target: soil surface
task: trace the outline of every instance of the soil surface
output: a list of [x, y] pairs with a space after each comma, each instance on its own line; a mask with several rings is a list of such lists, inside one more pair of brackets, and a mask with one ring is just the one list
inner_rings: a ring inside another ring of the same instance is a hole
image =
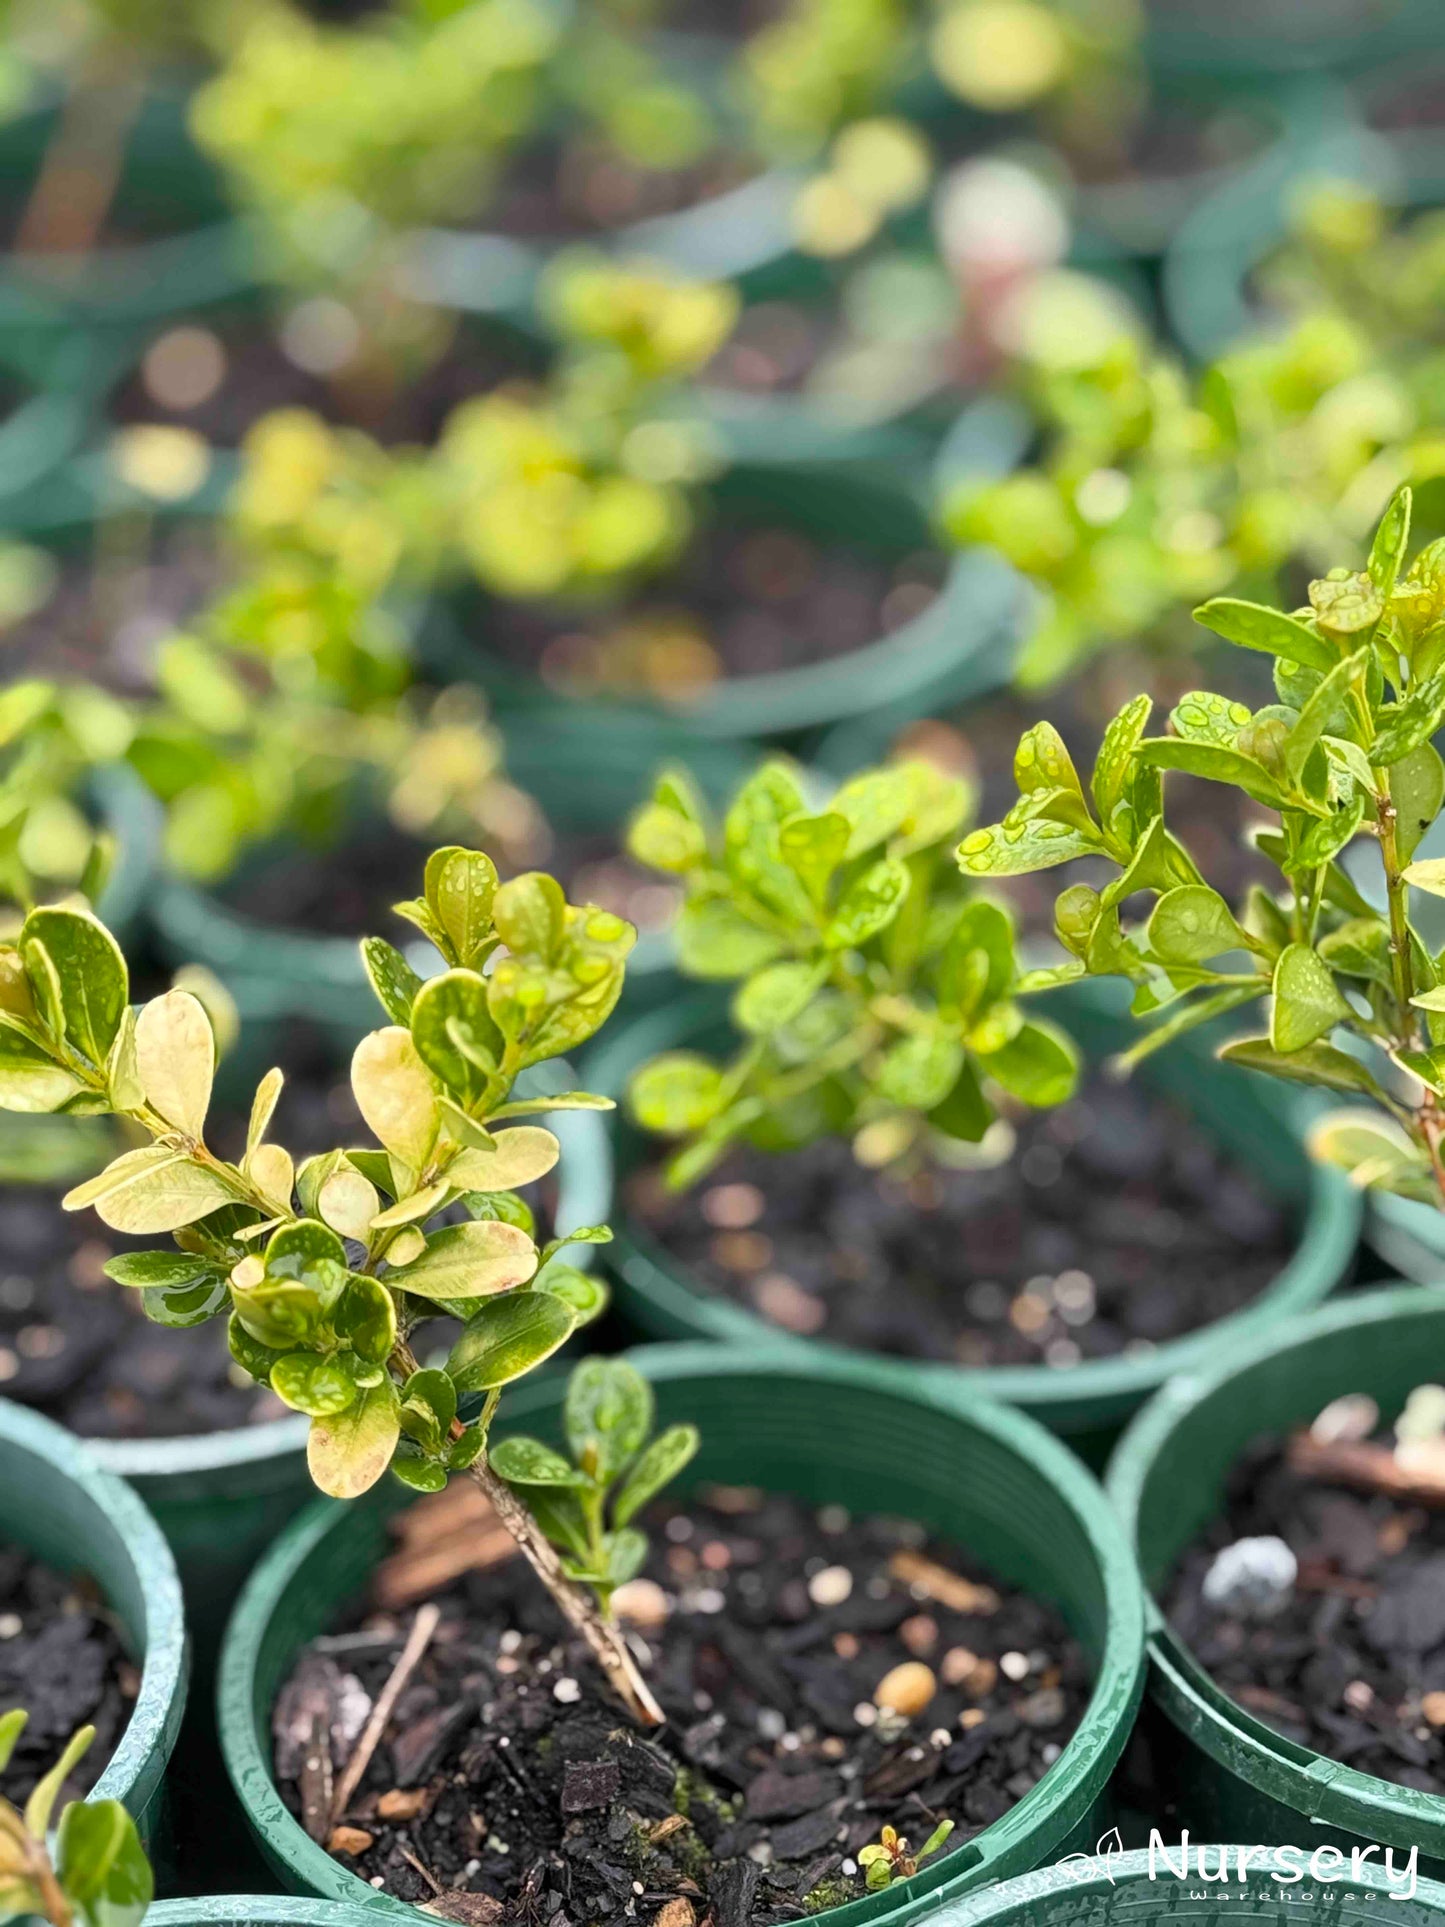
[[[1278, 1442], [1265, 1439], [1243, 1455], [1229, 1478], [1222, 1513], [1183, 1558], [1163, 1595], [1173, 1627], [1221, 1688], [1266, 1726], [1351, 1768], [1436, 1796], [1445, 1791], [1445, 1513], [1333, 1487], [1290, 1468]], [[1217, 1552], [1243, 1537], [1282, 1538], [1298, 1558], [1299, 1574], [1282, 1612], [1264, 1622], [1243, 1620], [1203, 1599], [1202, 1585]]]
[[[443, 1617], [334, 1833], [328, 1821], [327, 1767], [340, 1776], [374, 1701], [393, 1671], [412, 1615], [356, 1613], [306, 1651], [275, 1707], [276, 1773], [286, 1800], [360, 1877], [462, 1922], [588, 1923], [622, 1917], [678, 1927], [705, 1917], [724, 1927], [792, 1920], [862, 1893], [856, 1856], [888, 1823], [919, 1849], [941, 1817], [955, 1820], [950, 1851], [1007, 1812], [1056, 1760], [1082, 1715], [1090, 1686], [1085, 1660], [1054, 1610], [985, 1578], [958, 1549], [930, 1544], [921, 1529], [738, 1489], [712, 1489], [688, 1509], [654, 1508], [647, 1575], [619, 1603], [647, 1623], [648, 1672], [668, 1723], [645, 1740], [630, 1728], [577, 1642], [558, 1639], [559, 1619], [520, 1558], [471, 1574], [436, 1597]], [[878, 1711], [875, 1690], [901, 1664], [920, 1692], [911, 1715]]]
[[[0, 1394], [44, 1411], [83, 1436], [114, 1438], [177, 1437], [230, 1429], [288, 1415], [280, 1400], [235, 1367], [228, 1349], [224, 1316], [187, 1330], [161, 1326], [145, 1316], [141, 1292], [111, 1283], [102, 1267], [116, 1251], [167, 1246], [165, 1238], [133, 1239], [109, 1231], [91, 1211], [65, 1213], [59, 1206], [66, 1185], [9, 1184], [0, 1186]], [[365, 1136], [344, 1072], [338, 1074], [313, 1035], [296, 1034], [278, 1054], [289, 1074], [277, 1114], [276, 1136], [300, 1157]], [[238, 1156], [244, 1148], [246, 1116], [216, 1111], [207, 1136], [222, 1156]]]
[[686, 167], [649, 168], [636, 165], [612, 147], [580, 136], [559, 145], [553, 143], [537, 146], [516, 156], [507, 169], [494, 202], [473, 225], [528, 241], [604, 233], [609, 229], [702, 206], [715, 197], [743, 184], [757, 172], [757, 164], [745, 155], [719, 150]]
[[791, 529], [720, 518], [702, 526], [665, 580], [617, 607], [596, 609], [491, 599], [486, 610], [484, 648], [556, 689], [577, 697], [596, 695], [643, 696], [684, 710], [719, 680], [771, 673], [845, 657], [917, 617], [935, 600], [948, 565], [941, 554], [923, 549], [888, 565], [847, 544], [821, 545]]
[[62, 1800], [83, 1796], [96, 1783], [119, 1742], [139, 1689], [139, 1675], [93, 1582], [84, 1577], [64, 1576], [39, 1563], [18, 1547], [0, 1545], [0, 1710], [23, 1706], [29, 1720], [0, 1779], [0, 1797], [21, 1804], [79, 1726], [95, 1724], [96, 1740], [65, 1784]]
[[831, 1138], [783, 1156], [738, 1147], [696, 1190], [679, 1196], [665, 1190], [659, 1165], [644, 1166], [629, 1182], [626, 1202], [654, 1237], [697, 1281], [785, 1328], [874, 1352], [975, 1366], [1076, 1364], [1082, 1360], [1143, 1353], [1244, 1307], [1266, 1288], [1294, 1249], [1292, 1215], [1219, 1155], [1186, 1114], [1138, 1085], [1095, 1077], [1063, 1108], [1014, 1116], [1014, 1154], [986, 1169], [925, 1168], [910, 1177], [864, 1170], [847, 1142]]

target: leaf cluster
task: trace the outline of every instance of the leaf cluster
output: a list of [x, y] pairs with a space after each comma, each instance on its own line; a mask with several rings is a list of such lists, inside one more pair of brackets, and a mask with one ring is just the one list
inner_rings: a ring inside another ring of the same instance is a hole
[[[22, 1811], [0, 1798], [0, 1921], [36, 1915], [57, 1927], [138, 1927], [153, 1897], [154, 1881], [132, 1818], [117, 1799], [68, 1802], [60, 1813], [52, 1848], [48, 1838], [55, 1806], [67, 1778], [91, 1745], [96, 1729], [86, 1726], [75, 1733], [52, 1768], [35, 1785]], [[18, 1707], [0, 1715], [0, 1771], [5, 1767], [27, 1722], [27, 1713]]]
[[993, 1120], [993, 1089], [1032, 1105], [1054, 1105], [1072, 1093], [1079, 1065], [1071, 1044], [1054, 1026], [1027, 1019], [1019, 1005], [1013, 922], [1004, 905], [967, 887], [948, 854], [972, 807], [966, 784], [918, 761], [861, 772], [823, 801], [810, 800], [800, 771], [770, 760], [742, 784], [717, 828], [685, 771], [668, 771], [628, 829], [628, 846], [636, 858], [682, 881], [686, 893], [675, 928], [680, 965], [695, 978], [738, 983], [730, 1009], [743, 1043], [728, 1063], [691, 1051], [667, 1053], [640, 1069], [629, 1088], [630, 1107], [644, 1127], [685, 1142], [669, 1167], [672, 1183], [686, 1185], [704, 1174], [736, 1139], [778, 1150], [882, 1122], [895, 1154], [931, 1134], [977, 1142]]
[[[1106, 859], [1117, 873], [1104, 890], [1072, 884], [1056, 900], [1054, 926], [1070, 960], [1024, 981], [1041, 990], [1086, 975], [1119, 975], [1134, 984], [1133, 1011], [1151, 1024], [1127, 1063], [1202, 1025], [1253, 1004], [1267, 1005], [1268, 1031], [1226, 1044], [1223, 1057], [1298, 1084], [1371, 1097], [1388, 1116], [1328, 1120], [1316, 1135], [1319, 1150], [1365, 1183], [1438, 1202], [1445, 1073], [1445, 952], [1434, 951], [1415, 918], [1412, 891], [1445, 895], [1445, 864], [1415, 855], [1445, 805], [1445, 766], [1432, 740], [1445, 721], [1445, 540], [1429, 544], [1407, 564], [1411, 491], [1400, 491], [1379, 526], [1365, 571], [1336, 570], [1310, 584], [1308, 606], [1291, 613], [1227, 597], [1205, 603], [1197, 619], [1229, 643], [1273, 657], [1277, 701], [1257, 710], [1210, 691], [1182, 697], [1164, 733], [1148, 734], [1151, 699], [1137, 696], [1111, 722], [1086, 794], [1058, 734], [1045, 722], [1024, 735], [1015, 764], [1021, 796], [1004, 821], [965, 836], [957, 854], [964, 874], [986, 879], [1042, 870], [1083, 855]], [[1233, 786], [1275, 819], [1253, 841], [1280, 872], [1280, 890], [1253, 889], [1233, 907], [1205, 879], [1182, 842], [1167, 829], [1164, 780], [1170, 770]], [[1351, 851], [1357, 841], [1378, 851], [1377, 886]], [[1124, 920], [1142, 894], [1152, 901], [1144, 921]]]

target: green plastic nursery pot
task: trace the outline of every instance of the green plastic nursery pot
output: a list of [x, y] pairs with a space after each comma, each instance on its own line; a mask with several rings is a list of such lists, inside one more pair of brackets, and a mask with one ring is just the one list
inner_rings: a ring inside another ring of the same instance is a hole
[[95, 1456], [65, 1430], [29, 1409], [0, 1399], [0, 1542], [22, 1547], [55, 1569], [90, 1574], [119, 1622], [141, 1674], [139, 1692], [121, 1741], [93, 1790], [95, 1797], [120, 1799], [136, 1819], [148, 1846], [153, 1848], [164, 1821], [164, 1779], [185, 1706], [188, 1660], [181, 1590], [173, 1558], [158, 1527], [136, 1494], [97, 1463]]
[[[1333, 1927], [1440, 1927], [1445, 1921], [1445, 1888], [1430, 1880], [1410, 1880], [1402, 1863], [1390, 1871], [1370, 1860], [1357, 1869], [1325, 1860], [1318, 1880], [1308, 1873], [1313, 1838], [1304, 1840], [1303, 1877], [1297, 1875], [1295, 1862], [1268, 1848], [1189, 1844], [1189, 1872], [1181, 1873], [1181, 1847], [1167, 1840], [1163, 1853], [1139, 1851], [1076, 1859], [1015, 1878], [950, 1908], [938, 1917], [938, 1927], [1169, 1927], [1185, 1921], [1280, 1923], [1294, 1917], [1327, 1919]], [[1200, 1853], [1210, 1880], [1199, 1878]], [[1223, 1884], [1217, 1876], [1227, 1866], [1231, 1877]], [[1238, 1878], [1242, 1855], [1246, 1857], [1244, 1879]]]
[[1445, 1283], [1445, 1212], [1423, 1203], [1372, 1190], [1368, 1195], [1365, 1234], [1367, 1244], [1395, 1271], [1411, 1282], [1428, 1285]]
[[[86, 1447], [106, 1470], [123, 1478], [142, 1496], [169, 1541], [183, 1581], [199, 1670], [209, 1669], [227, 1616], [248, 1573], [285, 1524], [314, 1493], [304, 1456], [309, 1421], [299, 1414], [229, 1431], [166, 1439], [89, 1440]], [[570, 1112], [547, 1119], [562, 1145], [557, 1184], [556, 1223], [561, 1229], [603, 1223], [610, 1193], [610, 1154], [604, 1121], [598, 1113]], [[585, 1270], [595, 1261], [595, 1247], [580, 1244], [567, 1254], [570, 1262]]]
[[1180, 343], [1199, 362], [1211, 359], [1261, 323], [1249, 282], [1255, 270], [1287, 236], [1292, 195], [1301, 186], [1327, 179], [1354, 181], [1381, 193], [1387, 201], [1410, 207], [1436, 206], [1445, 190], [1445, 141], [1435, 129], [1385, 138], [1362, 125], [1355, 110], [1331, 87], [1322, 86], [1314, 125], [1301, 116], [1290, 139], [1202, 205], [1178, 229], [1163, 263], [1163, 299], [1171, 331]]
[[[1261, 1342], [1282, 1318], [1317, 1305], [1344, 1279], [1352, 1264], [1361, 1218], [1360, 1198], [1340, 1173], [1309, 1160], [1291, 1107], [1263, 1080], [1215, 1063], [1207, 1048], [1182, 1042], [1146, 1060], [1135, 1076], [1188, 1111], [1205, 1131], [1298, 1213], [1299, 1241], [1293, 1257], [1258, 1300], [1244, 1309], [1142, 1356], [1090, 1361], [1062, 1369], [1031, 1365], [968, 1369], [943, 1364], [889, 1361], [883, 1368], [965, 1400], [986, 1394], [1028, 1411], [1092, 1462], [1101, 1463], [1121, 1426], [1172, 1374], [1203, 1369], [1215, 1358]], [[785, 1333], [729, 1299], [705, 1291], [642, 1225], [619, 1206], [612, 1219], [617, 1236], [605, 1259], [617, 1282], [619, 1311], [647, 1338], [710, 1339], [783, 1347], [811, 1358], [836, 1350], [821, 1340]], [[694, 1046], [727, 1048], [729, 1035], [718, 995], [695, 991], [601, 1041], [587, 1064], [593, 1086], [620, 1097], [634, 1068], [662, 1050]], [[1094, 983], [1054, 993], [1047, 1007], [1095, 1063], [1136, 1040], [1139, 1032], [1115, 986]], [[619, 1111], [614, 1118], [618, 1170], [622, 1177], [658, 1148]]]
[[228, 1894], [162, 1901], [152, 1906], [145, 1915], [146, 1927], [374, 1927], [377, 1909], [363, 1905], [349, 1906], [333, 1901], [289, 1895], [232, 1895]]
[[[1257, 1343], [1169, 1383], [1133, 1422], [1109, 1467], [1108, 1492], [1135, 1547], [1142, 1579], [1152, 1596], [1178, 1557], [1217, 1510], [1230, 1468], [1252, 1439], [1309, 1422], [1330, 1400], [1346, 1393], [1368, 1393], [1390, 1420], [1445, 1346], [1445, 1296], [1415, 1288], [1399, 1287], [1354, 1296], [1260, 1334]], [[1332, 1841], [1347, 1848], [1364, 1840], [1405, 1852], [1418, 1844], [1422, 1870], [1437, 1879], [1445, 1872], [1445, 1799], [1365, 1775], [1281, 1737], [1234, 1703], [1212, 1681], [1170, 1629], [1150, 1596], [1150, 1695], [1162, 1732], [1153, 1759], [1196, 1838], [1245, 1838], [1271, 1843]]]
[[[1024, 608], [1016, 576], [993, 554], [974, 548], [955, 555], [942, 591], [929, 607], [888, 635], [830, 661], [718, 682], [685, 706], [580, 699], [549, 692], [536, 677], [505, 662], [488, 651], [489, 598], [473, 589], [436, 603], [423, 630], [420, 650], [435, 674], [481, 682], [505, 721], [519, 707], [559, 710], [605, 734], [618, 727], [638, 746], [649, 745], [643, 771], [670, 756], [688, 757], [709, 743], [763, 741], [798, 743], [842, 720], [882, 709], [909, 719], [991, 689], [1009, 678]], [[850, 543], [863, 553], [890, 561], [936, 545], [920, 490], [899, 485], [888, 471], [781, 461], [735, 464], [711, 486], [712, 504], [745, 520], [776, 522], [812, 538]]]
[[[1097, 1836], [1104, 1788], [1134, 1720], [1141, 1680], [1142, 1600], [1120, 1534], [1092, 1479], [1066, 1451], [1026, 1417], [981, 1399], [965, 1408], [857, 1359], [692, 1345], [633, 1354], [656, 1390], [660, 1424], [688, 1418], [700, 1425], [703, 1443], [688, 1478], [761, 1485], [795, 1493], [809, 1502], [906, 1515], [963, 1544], [1005, 1578], [1055, 1602], [1094, 1661], [1097, 1682], [1080, 1728], [1043, 1780], [992, 1828], [911, 1880], [823, 1916], [831, 1922], [909, 1921], [979, 1887]], [[257, 1568], [232, 1617], [222, 1658], [218, 1705], [222, 1748], [235, 1789], [263, 1851], [288, 1888], [336, 1899], [366, 1899], [392, 1917], [412, 1912], [402, 1903], [384, 1900], [315, 1845], [283, 1805], [270, 1776], [270, 1708], [299, 1651], [359, 1591], [388, 1542], [387, 1519], [409, 1498], [392, 1482], [351, 1506], [321, 1501], [293, 1525]], [[555, 1382], [517, 1386], [503, 1404], [505, 1423], [558, 1435], [562, 1387]]]

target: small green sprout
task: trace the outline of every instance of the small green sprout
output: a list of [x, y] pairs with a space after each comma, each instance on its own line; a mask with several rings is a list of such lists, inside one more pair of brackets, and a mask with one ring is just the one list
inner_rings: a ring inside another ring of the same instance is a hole
[[551, 1541], [562, 1551], [568, 1576], [595, 1589], [604, 1611], [609, 1610], [612, 1593], [639, 1573], [648, 1550], [645, 1535], [631, 1522], [695, 1455], [700, 1440], [695, 1426], [675, 1423], [653, 1438], [654, 1396], [645, 1378], [623, 1359], [589, 1358], [571, 1373], [564, 1409], [564, 1424], [571, 1460], [532, 1438], [512, 1437], [500, 1442], [491, 1453], [492, 1468], [521, 1494]]
[[[35, 1915], [58, 1927], [138, 1927], [154, 1895], [153, 1876], [131, 1817], [119, 1800], [70, 1801], [60, 1813], [53, 1849], [48, 1840], [53, 1810], [64, 1783], [95, 1738], [94, 1726], [85, 1726], [73, 1735], [56, 1763], [35, 1786], [22, 1810], [0, 1798], [0, 1921]], [[0, 1716], [0, 1772], [6, 1765], [27, 1722], [27, 1711], [17, 1707]]]
[[900, 1836], [890, 1824], [881, 1829], [879, 1841], [866, 1846], [858, 1853], [858, 1864], [865, 1872], [865, 1884], [869, 1893], [884, 1890], [896, 1879], [906, 1879], [916, 1873], [921, 1863], [942, 1848], [954, 1829], [954, 1821], [945, 1818], [937, 1826], [917, 1854], [912, 1854], [907, 1839]]

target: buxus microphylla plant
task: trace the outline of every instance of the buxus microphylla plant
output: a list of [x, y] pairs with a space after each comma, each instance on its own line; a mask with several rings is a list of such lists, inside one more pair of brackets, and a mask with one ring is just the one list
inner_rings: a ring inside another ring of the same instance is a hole
[[[75, 1732], [53, 1767], [36, 1783], [22, 1811], [0, 1798], [0, 1921], [33, 1916], [48, 1920], [55, 1927], [138, 1927], [153, 1897], [153, 1876], [131, 1817], [119, 1800], [69, 1801], [61, 1811], [52, 1848], [48, 1838], [54, 1809], [66, 1780], [94, 1740], [95, 1729], [89, 1725]], [[0, 1771], [5, 1767], [28, 1720], [24, 1709], [15, 1708], [0, 1714]]]
[[[124, 1252], [106, 1267], [115, 1282], [140, 1289], [149, 1316], [182, 1327], [226, 1314], [234, 1360], [311, 1421], [307, 1460], [318, 1488], [341, 1499], [361, 1495], [390, 1468], [405, 1484], [430, 1492], [461, 1471], [475, 1480], [634, 1715], [651, 1724], [662, 1717], [606, 1607], [613, 1588], [635, 1575], [646, 1547], [630, 1520], [694, 1451], [695, 1432], [676, 1425], [647, 1447], [652, 1399], [624, 1361], [588, 1361], [574, 1376], [565, 1407], [573, 1464], [530, 1444], [489, 1457], [489, 1433], [503, 1388], [542, 1363], [603, 1308], [602, 1287], [559, 1257], [568, 1243], [606, 1241], [606, 1227], [587, 1227], [537, 1246], [532, 1211], [516, 1193], [554, 1168], [559, 1140], [528, 1118], [552, 1110], [610, 1107], [592, 1094], [516, 1095], [517, 1077], [590, 1039], [616, 1004], [635, 931], [609, 911], [568, 904], [556, 880], [536, 872], [501, 883], [487, 855], [447, 846], [428, 859], [423, 896], [396, 907], [438, 951], [442, 969], [424, 982], [397, 949], [376, 936], [362, 941], [364, 965], [388, 1021], [357, 1044], [350, 1074], [356, 1103], [377, 1144], [295, 1160], [270, 1133], [284, 1078], [273, 1069], [258, 1084], [242, 1158], [228, 1163], [205, 1142], [215, 1051], [212, 1027], [195, 996], [177, 989], [133, 1009], [125, 959], [106, 927], [82, 908], [38, 908], [0, 954], [0, 1107], [27, 1112], [115, 1113], [150, 1139], [65, 1196], [67, 1210], [91, 1206], [111, 1229], [135, 1236], [172, 1232], [178, 1250]], [[412, 1343], [417, 1327], [441, 1314], [464, 1323], [445, 1363], [419, 1365]], [[464, 1423], [461, 1402], [480, 1393], [480, 1415]]]
[[833, 1132], [850, 1134], [870, 1161], [887, 1162], [941, 1139], [979, 1141], [994, 1118], [991, 1090], [1039, 1107], [1058, 1104], [1075, 1088], [1079, 1061], [1066, 1035], [1025, 1015], [1019, 1005], [1013, 922], [1007, 907], [968, 887], [950, 853], [973, 808], [968, 785], [919, 760], [862, 772], [824, 798], [810, 798], [802, 772], [776, 759], [765, 763], [740, 787], [717, 830], [685, 771], [668, 772], [629, 826], [628, 845], [638, 859], [683, 881], [686, 894], [675, 927], [680, 964], [690, 976], [738, 983], [731, 1016], [744, 1041], [728, 1063], [691, 1051], [669, 1052], [644, 1065], [630, 1084], [630, 1106], [644, 1127], [685, 1142], [669, 1165], [669, 1180], [681, 1188], [702, 1176], [737, 1139], [779, 1151]]
[[[1297, 1083], [1372, 1099], [1380, 1112], [1334, 1112], [1315, 1127], [1316, 1151], [1350, 1171], [1356, 1182], [1442, 1205], [1445, 1193], [1445, 951], [1433, 950], [1415, 921], [1412, 891], [1445, 896], [1445, 860], [1414, 857], [1445, 803], [1445, 766], [1432, 740], [1445, 718], [1445, 541], [1433, 542], [1406, 564], [1412, 496], [1402, 489], [1381, 521], [1363, 572], [1341, 568], [1310, 584], [1308, 606], [1290, 613], [1226, 597], [1204, 604], [1197, 619], [1227, 641], [1274, 656], [1277, 701], [1257, 710], [1211, 691], [1187, 694], [1173, 709], [1166, 733], [1149, 734], [1150, 698], [1138, 695], [1110, 723], [1086, 791], [1057, 732], [1045, 721], [1024, 734], [1015, 762], [1020, 798], [1002, 822], [971, 832], [958, 848], [963, 873], [982, 880], [1038, 871], [1080, 857], [1105, 858], [1118, 872], [1104, 889], [1073, 883], [1056, 899], [1055, 926], [1070, 961], [1026, 976], [1025, 987], [1043, 989], [1089, 975], [1120, 975], [1134, 984], [1133, 1012], [1154, 1022], [1125, 1058], [1130, 1063], [1200, 1025], [1255, 1003], [1268, 1003], [1268, 1031], [1224, 1044], [1222, 1058]], [[1255, 887], [1234, 907], [1210, 886], [1167, 822], [1163, 777], [1172, 770], [1232, 785], [1278, 820], [1254, 834], [1259, 851], [1280, 869], [1282, 889]], [[1377, 891], [1346, 857], [1368, 841], [1378, 854]], [[1146, 920], [1126, 924], [1122, 912], [1143, 893], [1154, 899]]]

